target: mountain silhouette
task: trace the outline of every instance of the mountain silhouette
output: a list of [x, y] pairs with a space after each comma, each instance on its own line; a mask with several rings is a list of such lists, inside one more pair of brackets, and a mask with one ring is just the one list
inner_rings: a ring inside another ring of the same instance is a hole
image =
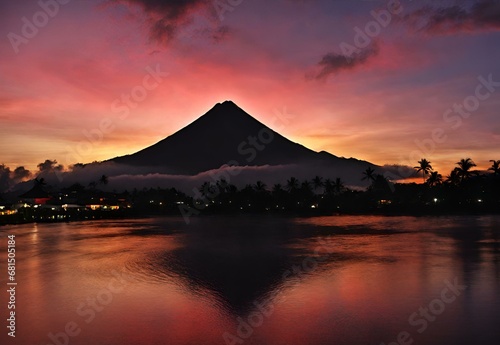
[[375, 166], [370, 163], [354, 159], [340, 158], [324, 151], [318, 153], [288, 139], [271, 129], [248, 114], [231, 101], [227, 101], [217, 104], [205, 114], [187, 126], [170, 136], [153, 145], [133, 154], [114, 158], [109, 161], [116, 163], [139, 167], [150, 167], [159, 171], [174, 174], [194, 175], [206, 171], [219, 168], [224, 165], [252, 166], [277, 165], [302, 165], [334, 168], [339, 169], [347, 173], [355, 173], [359, 175], [368, 166]]

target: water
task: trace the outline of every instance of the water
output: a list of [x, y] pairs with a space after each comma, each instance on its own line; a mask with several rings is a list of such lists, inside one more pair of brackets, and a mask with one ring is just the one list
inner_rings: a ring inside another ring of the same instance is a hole
[[167, 218], [51, 224], [32, 224], [0, 228], [1, 263], [0, 270], [0, 311], [3, 321], [7, 318], [6, 234], [15, 234], [17, 242], [16, 341], [7, 336], [6, 323], [0, 336], [1, 344], [175, 344], [285, 344], [289, 345], [342, 344], [408, 344], [500, 344], [500, 216], [457, 217], [405, 217], [343, 216], [294, 219], [265, 217], [207, 217], [195, 219], [188, 227], [181, 219]]

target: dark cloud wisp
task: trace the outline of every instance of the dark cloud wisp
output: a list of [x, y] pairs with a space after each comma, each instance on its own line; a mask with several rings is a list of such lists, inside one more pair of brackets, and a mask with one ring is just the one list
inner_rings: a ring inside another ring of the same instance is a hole
[[320, 71], [316, 73], [315, 78], [322, 79], [329, 76], [329, 75], [337, 73], [344, 70], [348, 70], [353, 69], [358, 66], [364, 64], [371, 58], [377, 55], [379, 51], [378, 46], [374, 44], [349, 56], [343, 54], [333, 53], [329, 53], [323, 56], [321, 60], [317, 65]]
[[423, 7], [405, 16], [405, 19], [413, 30], [423, 31], [435, 34], [443, 34], [461, 32], [470, 32], [488, 30], [500, 30], [500, 2], [489, 0], [481, 0], [475, 2], [472, 6], [466, 7], [458, 5], [436, 8], [429, 6]]
[[194, 15], [201, 12], [210, 13], [212, 1], [202, 0], [177, 0], [173, 1], [163, 0], [115, 0], [112, 2], [130, 5], [136, 5], [140, 7], [146, 15], [149, 27], [150, 40], [162, 43], [168, 43], [176, 37], [179, 30], [184, 28], [193, 22]]

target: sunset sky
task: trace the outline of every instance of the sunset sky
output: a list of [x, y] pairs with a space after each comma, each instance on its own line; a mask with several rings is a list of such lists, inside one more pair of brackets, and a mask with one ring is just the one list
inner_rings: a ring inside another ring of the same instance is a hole
[[[490, 159], [500, 159], [500, 2], [492, 1], [394, 1], [270, 0], [194, 0], [172, 1], [148, 0], [49, 0], [31, 1], [2, 1], [0, 5], [0, 162], [12, 168], [22, 165], [32, 170], [45, 159], [55, 159], [65, 166], [80, 162], [85, 163], [135, 152], [172, 134], [206, 112], [217, 102], [232, 100], [253, 116], [290, 139], [317, 151], [324, 150], [339, 156], [360, 158], [378, 164], [416, 165], [418, 159], [425, 157], [445, 176], [460, 158], [471, 157], [482, 168], [487, 168]], [[39, 3], [47, 3], [44, 11]]]

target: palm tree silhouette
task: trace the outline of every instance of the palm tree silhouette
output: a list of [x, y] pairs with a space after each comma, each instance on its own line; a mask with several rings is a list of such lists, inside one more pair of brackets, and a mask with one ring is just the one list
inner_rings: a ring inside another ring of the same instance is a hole
[[236, 194], [238, 192], [238, 188], [234, 185], [232, 184], [228, 184], [226, 187], [226, 192], [230, 194]]
[[200, 186], [199, 191], [203, 197], [204, 198], [211, 198], [209, 197], [213, 194], [215, 187], [215, 186], [208, 182], [205, 182]]
[[272, 191], [272, 196], [276, 204], [275, 207], [278, 208], [283, 207], [288, 196], [287, 192], [284, 190], [282, 185], [278, 183], [273, 186]]
[[291, 177], [287, 182], [286, 187], [289, 192], [294, 191], [298, 189], [299, 185], [299, 181], [295, 177]]
[[220, 193], [224, 193], [228, 191], [229, 183], [223, 178], [221, 179], [216, 181], [216, 186], [218, 189]]
[[257, 181], [255, 185], [254, 186], [254, 190], [258, 192], [262, 192], [266, 191], [266, 186], [267, 188], [266, 184], [261, 181]]
[[281, 184], [278, 183], [273, 186], [272, 192], [275, 194], [282, 193], [284, 190]]
[[427, 184], [431, 187], [437, 186], [442, 184], [443, 180], [442, 175], [435, 171], [436, 172], [432, 172], [427, 180]]
[[299, 190], [298, 191], [297, 198], [293, 201], [297, 201], [297, 205], [303, 205], [309, 203], [310, 200], [314, 197], [313, 188], [311, 184], [308, 180], [304, 180], [301, 184]]
[[319, 176], [315, 176], [312, 181], [315, 190], [316, 190], [322, 187], [323, 187], [323, 179]]
[[446, 178], [446, 182], [447, 182], [452, 185], [458, 185], [460, 182], [460, 178], [458, 170], [458, 167], [451, 171], [451, 172]]
[[431, 162], [424, 158], [422, 158], [419, 162], [418, 160], [419, 166], [414, 167], [414, 169], [417, 169], [417, 173], [421, 172], [422, 170], [424, 183], [425, 183], [426, 179], [425, 178], [433, 169], [431, 165]]
[[500, 175], [500, 160], [490, 160], [491, 163], [492, 161], [492, 165], [488, 170], [493, 172], [494, 175]]
[[328, 179], [325, 179], [323, 184], [324, 186], [324, 195], [327, 196], [331, 195], [333, 192], [333, 184], [331, 180], [332, 179], [326, 178]]
[[457, 173], [460, 178], [461, 182], [462, 182], [470, 178], [473, 175], [478, 173], [474, 171], [471, 171], [472, 168], [477, 166], [472, 160], [471, 158], [465, 158], [456, 163], [458, 165], [457, 172]]
[[375, 175], [375, 171], [372, 167], [368, 167], [363, 173], [364, 177], [363, 175], [362, 181], [367, 180], [372, 182], [375, 181], [376, 176]]
[[345, 189], [345, 186], [341, 178], [336, 178], [332, 185], [334, 193], [337, 195], [339, 195], [343, 193]]
[[303, 189], [303, 190], [312, 192], [312, 187], [310, 182], [306, 180], [304, 180], [301, 185], [301, 189]]
[[380, 174], [376, 174], [375, 176], [375, 180], [372, 184], [372, 186], [371, 190], [378, 199], [387, 199], [391, 197], [391, 195], [394, 191], [394, 187], [391, 181], [386, 177]]
[[105, 185], [107, 185], [109, 181], [108, 177], [106, 175], [102, 175], [99, 180], [99, 183]]

